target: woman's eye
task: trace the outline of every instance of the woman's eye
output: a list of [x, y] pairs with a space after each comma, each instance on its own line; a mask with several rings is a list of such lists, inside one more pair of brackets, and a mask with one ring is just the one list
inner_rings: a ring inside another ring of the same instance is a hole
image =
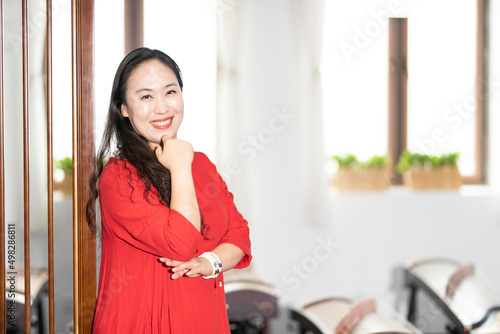
[[142, 100], [149, 99], [153, 97], [150, 95], [145, 95], [141, 97]]
[[171, 90], [167, 92], [167, 95], [176, 93], [176, 91], [175, 90]]

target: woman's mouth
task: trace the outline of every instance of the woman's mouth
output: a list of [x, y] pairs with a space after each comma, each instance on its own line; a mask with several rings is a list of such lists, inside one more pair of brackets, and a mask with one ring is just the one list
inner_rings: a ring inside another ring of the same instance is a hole
[[164, 119], [151, 121], [150, 124], [152, 124], [155, 128], [160, 129], [166, 129], [170, 127], [172, 123], [173, 116], [169, 117]]

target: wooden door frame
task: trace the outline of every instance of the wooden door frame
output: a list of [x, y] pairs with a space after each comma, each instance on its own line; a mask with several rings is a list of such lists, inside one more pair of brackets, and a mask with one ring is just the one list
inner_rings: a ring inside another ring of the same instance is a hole
[[96, 299], [96, 240], [93, 236], [86, 222], [85, 206], [90, 196], [88, 184], [94, 165], [95, 150], [94, 145], [94, 0], [74, 0], [72, 4], [72, 50], [73, 104], [73, 229], [74, 259], [73, 272], [74, 294], [74, 334], [91, 332]]

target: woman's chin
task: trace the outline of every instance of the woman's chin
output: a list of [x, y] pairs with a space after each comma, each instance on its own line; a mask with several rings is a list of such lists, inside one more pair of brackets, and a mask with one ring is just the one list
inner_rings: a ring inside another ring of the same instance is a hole
[[158, 142], [148, 141], [148, 144], [150, 148], [154, 150], [159, 144], [159, 140]]
[[148, 142], [149, 146], [153, 149], [161, 143], [162, 141], [163, 136], [166, 136], [170, 139], [177, 138], [177, 133], [169, 133], [165, 132], [161, 134], [160, 134], [159, 138], [150, 140]]

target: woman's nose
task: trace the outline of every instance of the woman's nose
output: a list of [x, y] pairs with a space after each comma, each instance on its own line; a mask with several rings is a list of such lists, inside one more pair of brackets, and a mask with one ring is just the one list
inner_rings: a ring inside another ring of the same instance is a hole
[[162, 98], [160, 98], [156, 100], [155, 107], [155, 113], [159, 114], [163, 114], [168, 112], [169, 108], [168, 104], [166, 100]]

